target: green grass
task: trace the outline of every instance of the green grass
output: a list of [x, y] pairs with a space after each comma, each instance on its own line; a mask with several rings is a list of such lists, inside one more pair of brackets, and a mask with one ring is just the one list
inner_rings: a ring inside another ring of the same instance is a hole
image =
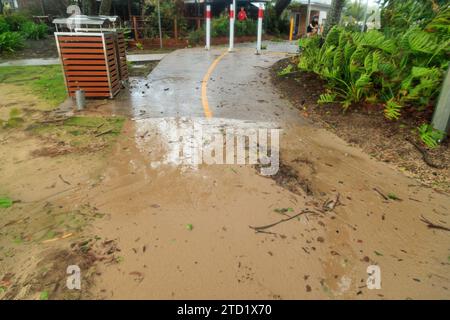
[[41, 99], [49, 103], [50, 107], [56, 107], [65, 100], [67, 96], [61, 66], [57, 65], [53, 65], [49, 66], [20, 66], [0, 67], [0, 83], [19, 85], [24, 86]]
[[44, 138], [52, 138], [70, 145], [74, 147], [85, 148], [100, 141], [104, 141], [109, 143], [113, 142], [120, 133], [125, 120], [123, 117], [109, 117], [105, 118], [99, 117], [75, 116], [67, 119], [62, 124], [46, 124], [32, 125], [29, 129], [35, 134]]

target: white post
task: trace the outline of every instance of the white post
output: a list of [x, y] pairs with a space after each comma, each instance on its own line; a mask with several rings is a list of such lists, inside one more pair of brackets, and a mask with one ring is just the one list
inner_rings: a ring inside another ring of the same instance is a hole
[[262, 28], [263, 12], [264, 12], [262, 4], [259, 4], [258, 13], [257, 40], [257, 45], [256, 54], [261, 54], [261, 50], [262, 34]]
[[236, 0], [233, 0], [233, 4], [230, 5], [230, 10], [229, 14], [230, 18], [230, 29], [229, 48], [229, 52], [232, 52], [234, 49], [234, 32], [235, 16], [235, 12]]
[[160, 1], [158, 0], [157, 4], [158, 18], [159, 35], [160, 44], [160, 48], [163, 48], [162, 31], [161, 24], [161, 20], [160, 5]]
[[361, 32], [364, 32], [365, 31], [365, 27], [367, 19], [367, 15], [368, 11], [369, 0], [367, 0], [366, 3], [364, 14], [363, 20], [361, 28]]
[[307, 10], [307, 14], [305, 24], [306, 27], [305, 34], [307, 34], [308, 27], [310, 23], [311, 7], [311, 0], [308, 0]]
[[211, 7], [210, 5], [206, 5], [206, 44], [205, 48], [206, 50], [210, 50], [210, 37], [211, 19]]

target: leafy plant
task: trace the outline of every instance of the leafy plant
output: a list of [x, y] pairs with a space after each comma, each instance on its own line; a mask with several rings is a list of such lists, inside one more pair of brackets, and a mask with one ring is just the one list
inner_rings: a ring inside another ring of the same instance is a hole
[[299, 45], [302, 53], [300, 57], [298, 67], [303, 70], [314, 72], [327, 80], [329, 87], [329, 92], [320, 96], [318, 103], [326, 103], [337, 102], [341, 104], [344, 111], [351, 106], [366, 101], [373, 103], [381, 103], [385, 106], [384, 115], [391, 120], [397, 120], [401, 115], [401, 110], [407, 106], [409, 111], [413, 107], [418, 111], [424, 110], [434, 102], [438, 95], [443, 79], [443, 75], [448, 65], [448, 56], [450, 52], [450, 32], [444, 25], [448, 18], [447, 9], [433, 19], [428, 20], [427, 29], [422, 29], [417, 25], [411, 26], [401, 34], [391, 35], [387, 32], [373, 30], [363, 33], [350, 31], [340, 27], [334, 27], [328, 34], [322, 46], [322, 39], [315, 37], [300, 40]]
[[385, 107], [384, 112], [385, 117], [390, 120], [397, 120], [400, 116], [401, 115], [400, 111], [402, 107], [402, 106], [395, 102], [395, 100], [391, 99], [386, 103]]
[[20, 30], [26, 39], [38, 40], [46, 37], [48, 32], [48, 29], [47, 25], [43, 24], [37, 24], [33, 22], [29, 21], [25, 21], [20, 27]]
[[422, 141], [430, 148], [436, 148], [445, 136], [445, 133], [439, 130], [435, 129], [432, 125], [426, 124], [422, 124], [418, 129], [419, 135]]
[[12, 199], [11, 199], [7, 197], [0, 197], [0, 208], [7, 208], [11, 207], [13, 203]]
[[196, 45], [204, 41], [205, 37], [205, 33], [203, 29], [199, 29], [201, 30], [196, 30], [189, 33], [188, 38], [189, 44], [194, 45]]
[[0, 16], [0, 34], [5, 32], [10, 31], [10, 27], [5, 17], [1, 15]]
[[136, 42], [136, 48], [140, 50], [143, 50], [144, 48], [143, 44], [139, 42]]
[[24, 40], [21, 34], [17, 32], [12, 32], [8, 31], [0, 34], [0, 52], [14, 52], [19, 49], [23, 48], [24, 44]]
[[9, 26], [9, 30], [12, 31], [20, 31], [20, 26], [30, 20], [29, 19], [26, 15], [25, 15], [21, 13], [14, 13], [6, 15], [4, 17], [6, 21]]
[[288, 66], [284, 68], [280, 71], [278, 72], [278, 76], [284, 76], [288, 74], [292, 73], [293, 65], [289, 64]]

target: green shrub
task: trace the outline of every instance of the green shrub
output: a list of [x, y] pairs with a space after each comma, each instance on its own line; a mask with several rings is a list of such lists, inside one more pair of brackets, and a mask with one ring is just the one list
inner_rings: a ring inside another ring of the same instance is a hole
[[267, 33], [277, 36], [279, 36], [282, 34], [289, 34], [290, 24], [289, 18], [286, 9], [281, 16], [278, 16], [275, 11], [274, 6], [270, 3], [268, 3], [264, 15], [264, 20], [263, 25]]
[[227, 36], [229, 33], [229, 20], [228, 16], [222, 15], [222, 16], [212, 19], [211, 31], [211, 35], [212, 37], [216, 37]]
[[48, 32], [48, 28], [47, 25], [43, 24], [37, 24], [33, 22], [29, 21], [24, 22], [20, 27], [20, 31], [24, 36], [27, 39], [37, 40], [42, 39], [46, 37]]
[[198, 29], [200, 30], [191, 31], [188, 36], [188, 40], [190, 45], [197, 45], [204, 41], [205, 37], [205, 31], [202, 29]]
[[431, 125], [427, 124], [422, 124], [422, 125], [418, 127], [418, 130], [420, 138], [427, 146], [428, 147], [432, 149], [437, 147], [442, 140], [444, 139], [445, 135], [445, 133], [436, 129]]
[[249, 19], [247, 19], [243, 21], [236, 21], [235, 26], [235, 32], [236, 36], [256, 36], [257, 28], [257, 22]]
[[0, 15], [0, 34], [5, 32], [10, 31], [10, 27], [6, 19], [3, 15]]
[[407, 32], [394, 36], [386, 36], [381, 32], [373, 30], [366, 33], [347, 31], [340, 27], [334, 27], [328, 34], [322, 47], [320, 44], [320, 38], [316, 37], [300, 40], [302, 53], [298, 67], [304, 70], [315, 72], [328, 81], [330, 87], [328, 92], [320, 97], [319, 103], [340, 102], [345, 110], [351, 105], [366, 100], [379, 102], [385, 105], [384, 115], [389, 119], [398, 119], [404, 106], [415, 107], [417, 111], [421, 111], [428, 107], [438, 95], [442, 82], [444, 72], [448, 66], [447, 56], [450, 52], [450, 32], [442, 34], [427, 32], [416, 27], [410, 27]]
[[29, 19], [27, 16], [26, 16], [20, 13], [13, 13], [4, 17], [9, 26], [9, 30], [12, 31], [20, 31], [20, 29], [21, 25], [30, 20]]
[[13, 52], [24, 47], [24, 40], [21, 34], [17, 32], [11, 32], [7, 31], [9, 32], [4, 32], [0, 34], [0, 52]]

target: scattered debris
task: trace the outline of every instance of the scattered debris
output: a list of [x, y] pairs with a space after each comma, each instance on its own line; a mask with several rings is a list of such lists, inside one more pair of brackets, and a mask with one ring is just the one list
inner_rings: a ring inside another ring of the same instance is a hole
[[410, 137], [406, 137], [406, 140], [412, 144], [422, 155], [423, 161], [429, 166], [436, 169], [443, 169], [447, 167], [444, 165], [440, 165], [436, 164], [431, 160], [429, 155], [427, 151]]
[[262, 232], [260, 231], [263, 230], [268, 229], [277, 225], [281, 223], [286, 222], [293, 219], [298, 217], [303, 214], [309, 213], [313, 213], [315, 212], [308, 209], [306, 209], [301, 212], [285, 219], [282, 219], [274, 223], [268, 225], [256, 227], [252, 226], [250, 226], [248, 227], [258, 232]]
[[427, 227], [431, 229], [437, 229], [446, 231], [450, 231], [450, 228], [437, 224], [434, 223], [429, 220], [422, 215], [420, 220], [427, 224]]
[[335, 198], [336, 199], [328, 199], [323, 203], [322, 207], [323, 211], [333, 211], [337, 205], [341, 204], [340, 199], [340, 193], [338, 193]]
[[383, 192], [378, 189], [379, 188], [374, 187], [373, 190], [377, 192], [384, 200], [389, 200], [388, 196], [386, 196]]
[[58, 176], [62, 182], [68, 185], [71, 185], [71, 183], [64, 179], [60, 173], [59, 176]]

